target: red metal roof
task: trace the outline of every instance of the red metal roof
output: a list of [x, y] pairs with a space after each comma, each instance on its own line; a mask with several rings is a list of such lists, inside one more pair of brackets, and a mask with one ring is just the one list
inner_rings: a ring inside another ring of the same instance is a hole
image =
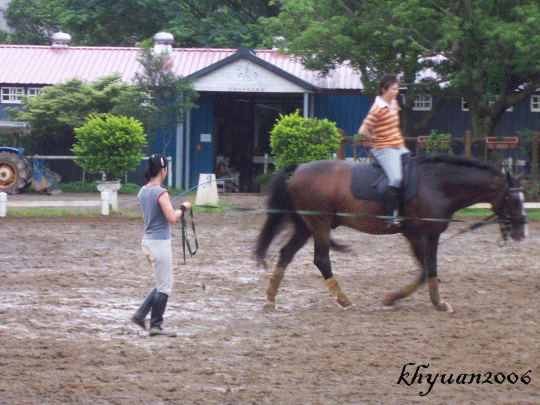
[[[141, 65], [136, 61], [140, 48], [102, 47], [76, 47], [56, 48], [48, 46], [0, 45], [0, 83], [15, 85], [55, 85], [76, 77], [89, 82], [114, 73], [120, 73], [123, 81], [130, 82]], [[303, 80], [323, 89], [350, 89], [357, 90], [362, 88], [360, 73], [345, 65], [332, 72], [329, 76], [321, 77], [318, 72], [305, 69], [298, 61], [272, 50], [254, 50], [255, 55], [265, 61]], [[180, 76], [188, 76], [221, 60], [236, 53], [236, 49], [175, 48], [172, 57], [174, 73]]]

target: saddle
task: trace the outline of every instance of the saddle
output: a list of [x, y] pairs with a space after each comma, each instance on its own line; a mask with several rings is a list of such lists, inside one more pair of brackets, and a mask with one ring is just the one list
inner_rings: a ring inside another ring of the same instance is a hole
[[[355, 198], [363, 200], [379, 201], [386, 202], [386, 193], [388, 186], [388, 180], [384, 171], [377, 161], [370, 163], [359, 162], [353, 167], [351, 187], [351, 191]], [[400, 190], [400, 198], [403, 203], [411, 200], [417, 195], [419, 188], [419, 173], [417, 159], [412, 157], [410, 153], [402, 155], [403, 175], [402, 186]]]

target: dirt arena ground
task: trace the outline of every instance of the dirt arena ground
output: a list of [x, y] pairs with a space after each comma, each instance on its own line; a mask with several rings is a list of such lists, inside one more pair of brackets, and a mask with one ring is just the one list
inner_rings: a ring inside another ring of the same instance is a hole
[[[540, 310], [540, 222], [530, 222], [530, 239], [497, 247], [498, 228], [492, 225], [443, 242], [468, 224], [456, 223], [443, 235], [439, 253], [439, 271], [442, 297], [453, 305], [455, 314], [439, 313], [431, 307], [426, 287], [389, 309], [380, 306], [383, 291], [399, 287], [412, 280], [418, 269], [402, 236], [371, 236], [340, 228], [333, 233], [336, 240], [351, 245], [352, 253], [332, 253], [334, 274], [356, 308], [345, 312], [337, 306], [312, 262], [313, 245], [304, 246], [288, 269], [277, 299], [277, 311], [267, 314], [262, 311], [269, 272], [257, 267], [251, 255], [253, 244], [264, 218], [261, 213], [229, 211], [221, 213], [198, 213], [195, 217], [200, 246], [199, 253], [183, 262], [179, 228], [174, 228], [175, 286], [165, 317], [165, 325], [178, 331], [178, 338], [150, 337], [128, 320], [153, 284], [153, 277], [140, 249], [143, 219], [127, 215], [0, 217], [2, 248], [0, 267], [0, 404], [373, 404], [540, 404], [539, 314]], [[222, 202], [238, 206], [262, 207], [262, 196], [222, 195]], [[120, 209], [138, 211], [135, 196], [120, 196]], [[271, 250], [268, 263], [274, 263], [283, 234]], [[82, 197], [63, 194], [54, 198], [73, 199]], [[16, 196], [19, 200], [49, 196]]]

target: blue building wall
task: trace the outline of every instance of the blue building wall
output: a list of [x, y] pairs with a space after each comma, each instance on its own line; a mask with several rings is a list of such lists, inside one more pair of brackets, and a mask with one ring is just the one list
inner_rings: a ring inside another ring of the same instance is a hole
[[[200, 97], [198, 101], [199, 108], [192, 110], [191, 119], [191, 135], [189, 148], [190, 164], [191, 162], [189, 180], [190, 187], [197, 185], [200, 173], [213, 173], [213, 143], [214, 139], [213, 110], [211, 101], [208, 93], [200, 93]], [[208, 143], [206, 138], [209, 133], [211, 137]], [[203, 139], [200, 138], [203, 134]]]
[[370, 102], [366, 96], [358, 95], [319, 95], [315, 97], [314, 110], [314, 116], [321, 119], [326, 118], [331, 121], [336, 122], [337, 127], [345, 131], [346, 136], [352, 136], [357, 133], [359, 127], [370, 108]]
[[[432, 129], [436, 129], [440, 133], [449, 133], [456, 138], [464, 138], [466, 130], [473, 130], [468, 111], [463, 111], [461, 99], [452, 100], [445, 104], [441, 110], [423, 132], [426, 135], [430, 133]], [[528, 129], [535, 131], [540, 131], [540, 112], [532, 112], [530, 106], [530, 100], [528, 97], [525, 101], [513, 107], [513, 111], [507, 111], [504, 115], [501, 122], [497, 128], [495, 136], [517, 136], [517, 131]], [[419, 121], [428, 113], [423, 111], [415, 111], [413, 115], [415, 122]]]

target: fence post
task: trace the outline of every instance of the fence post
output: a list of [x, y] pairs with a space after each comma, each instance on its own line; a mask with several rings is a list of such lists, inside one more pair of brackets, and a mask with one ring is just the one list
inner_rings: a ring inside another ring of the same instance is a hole
[[531, 155], [532, 179], [535, 182], [539, 181], [538, 180], [538, 154], [539, 136], [538, 132], [534, 131], [532, 135], [532, 151]]
[[0, 192], [0, 217], [6, 217], [7, 213], [7, 194], [4, 192]]
[[109, 215], [109, 203], [110, 193], [107, 191], [102, 191], [101, 194], [101, 214], [105, 216]]
[[345, 148], [347, 141], [345, 138], [345, 131], [339, 128], [337, 130], [339, 134], [341, 137], [340, 143], [336, 152], [336, 159], [343, 160], [345, 160], [346, 149]]
[[472, 131], [470, 130], [466, 130], [465, 135], [465, 154], [468, 158], [469, 157], [471, 156], [472, 146]]

